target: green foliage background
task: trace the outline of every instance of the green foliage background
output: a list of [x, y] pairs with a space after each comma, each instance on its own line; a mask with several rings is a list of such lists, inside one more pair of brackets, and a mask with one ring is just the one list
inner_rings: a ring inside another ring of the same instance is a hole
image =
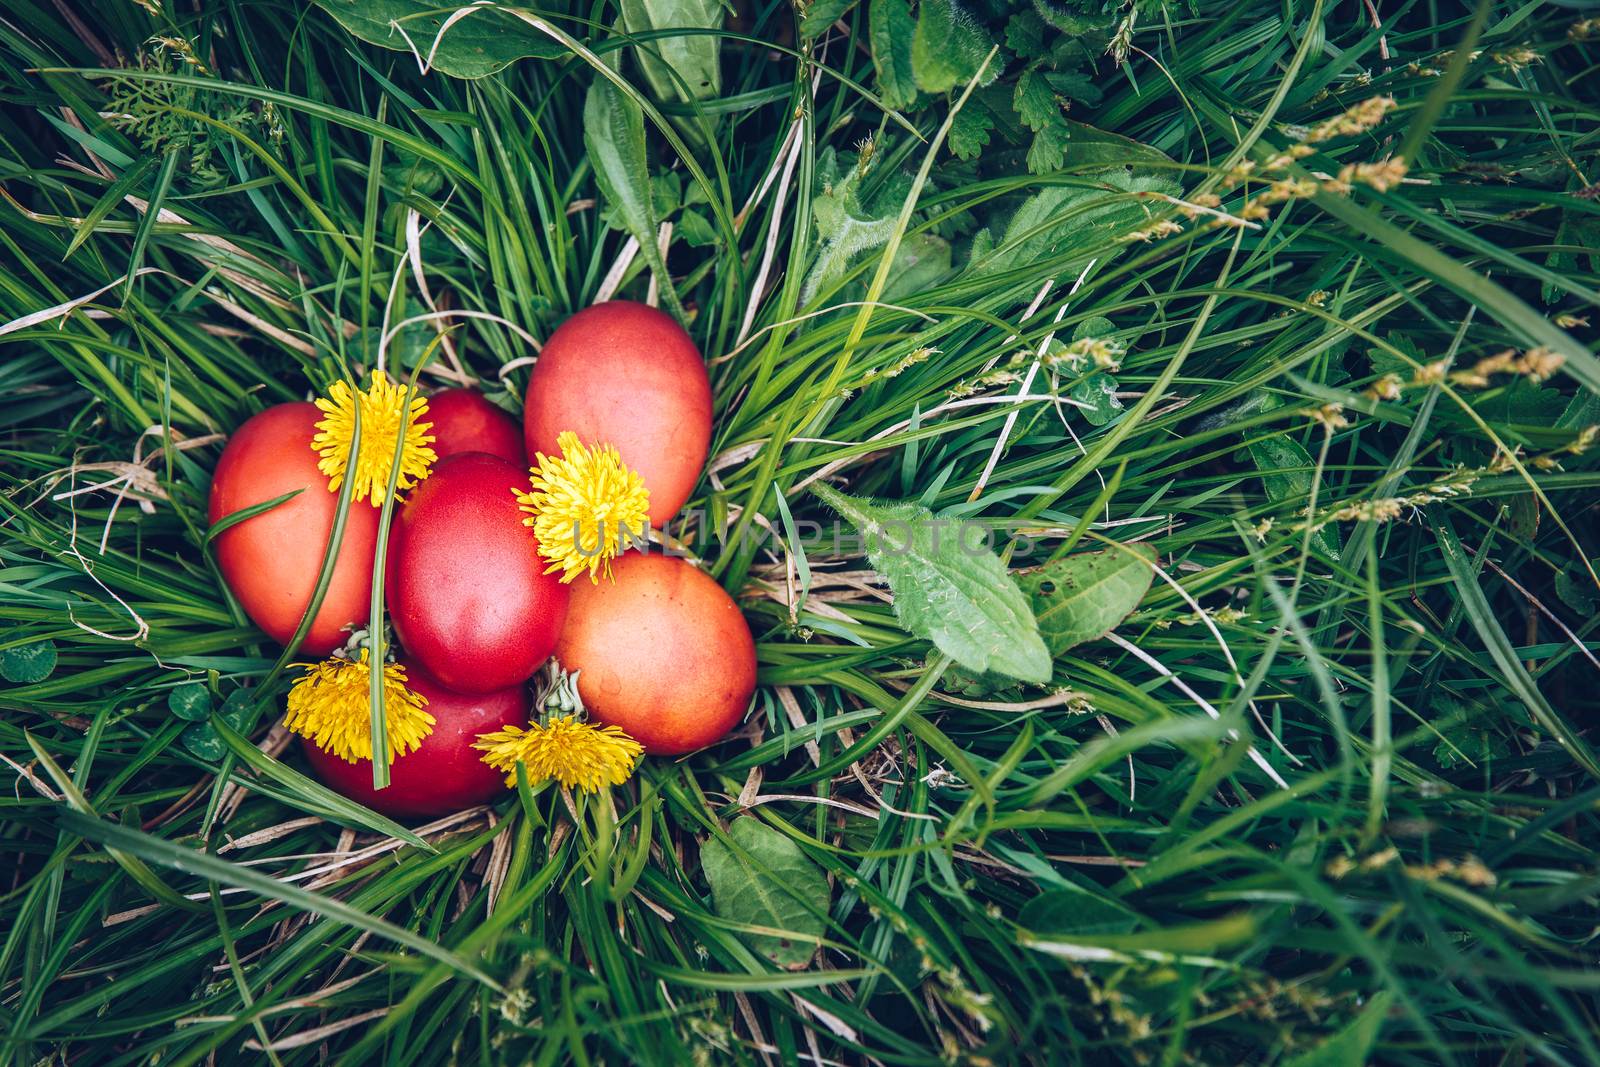
[[[1596, 954], [1596, 505], [1599, 27], [1564, 5], [1096, 3], [1091, 0], [832, 0], [722, 8], [705, 0], [459, 10], [415, 0], [324, 0], [323, 4], [12, 0], [0, 32], [0, 749], [11, 781], [0, 798], [0, 1045], [13, 1063], [1124, 1063], [1600, 1063]], [[282, 659], [230, 599], [206, 550], [206, 484], [225, 435], [253, 412], [385, 362], [435, 385], [471, 379], [515, 413], [536, 338], [603, 295], [654, 300], [682, 318], [711, 362], [718, 421], [697, 524], [678, 531], [741, 602], [757, 635], [762, 687], [743, 731], [684, 761], [651, 760], [626, 788], [571, 804], [547, 787], [433, 827], [400, 828], [318, 787], [281, 731]], [[1041, 628], [1049, 682], [1014, 682], [917, 605], [950, 561], [874, 573], [861, 555], [807, 547], [799, 532], [872, 498], [993, 526], [1014, 578], [985, 562], [944, 620], [982, 645], [984, 618]], [[1394, 105], [1290, 164], [1275, 158], [1322, 124], [1384, 96]], [[1407, 161], [1406, 182], [1337, 185], [1343, 167]]]

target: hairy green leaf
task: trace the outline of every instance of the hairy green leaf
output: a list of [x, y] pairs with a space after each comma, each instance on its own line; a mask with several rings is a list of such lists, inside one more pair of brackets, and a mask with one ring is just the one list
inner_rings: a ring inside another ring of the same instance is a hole
[[859, 189], [863, 174], [859, 164], [840, 171], [836, 154], [830, 148], [818, 161], [818, 174], [822, 187], [811, 203], [821, 247], [802, 291], [801, 304], [806, 304], [821, 291], [840, 280], [853, 257], [887, 243], [894, 230], [899, 203], [886, 204], [880, 209], [870, 209], [861, 202]]
[[[982, 25], [953, 0], [922, 0], [911, 49], [912, 66], [917, 86], [927, 92], [942, 93], [966, 84], [978, 73], [994, 44]], [[998, 56], [984, 71], [979, 85], [988, 85], [998, 76], [1000, 63]]]
[[[921, 233], [908, 236], [901, 243], [896, 252], [890, 276], [881, 295], [883, 301], [893, 303], [906, 299], [938, 283], [950, 272], [952, 261], [952, 250], [949, 242], [933, 234]], [[855, 279], [841, 290], [841, 299], [848, 300], [864, 299], [867, 287], [866, 279]]]

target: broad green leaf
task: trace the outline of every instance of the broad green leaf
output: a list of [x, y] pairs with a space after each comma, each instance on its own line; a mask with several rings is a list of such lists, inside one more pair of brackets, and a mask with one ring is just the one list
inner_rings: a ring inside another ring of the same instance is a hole
[[1519, 376], [1505, 381], [1474, 400], [1472, 405], [1477, 412], [1493, 424], [1514, 426], [1524, 424], [1542, 428], [1552, 426], [1567, 408], [1569, 401], [1557, 390]]
[[[888, 303], [900, 302], [936, 284], [950, 272], [952, 260], [952, 250], [949, 242], [935, 235], [923, 233], [908, 235], [897, 249], [889, 280], [879, 298]], [[841, 298], [848, 300], [864, 299], [868, 283], [864, 279], [852, 282], [841, 290]]]
[[[1480, 768], [1493, 761], [1506, 758], [1512, 751], [1504, 733], [1494, 727], [1494, 715], [1480, 715], [1474, 719], [1439, 728], [1441, 737], [1432, 749], [1434, 757], [1442, 767], [1449, 769], [1468, 762]], [[1467, 709], [1458, 702], [1447, 698], [1440, 698], [1434, 704], [1441, 716], [1451, 712], [1461, 713]]]
[[1067, 164], [1076, 169], [1098, 164], [1117, 169], [1128, 167], [1141, 168], [1146, 175], [1169, 173], [1175, 165], [1173, 160], [1161, 150], [1128, 137], [1069, 119], [1062, 119], [1070, 136]]
[[[652, 174], [649, 179], [650, 202], [658, 222], [667, 218], [678, 210], [683, 194], [681, 179], [675, 170]], [[627, 220], [614, 202], [601, 205], [600, 216], [607, 226], [627, 232], [629, 228]]]
[[895, 255], [891, 278], [884, 288], [882, 299], [893, 302], [915, 295], [934, 285], [950, 272], [952, 261], [952, 248], [947, 240], [932, 234], [913, 234], [902, 241]]
[[1077, 71], [1062, 71], [1047, 71], [1045, 78], [1058, 96], [1062, 97], [1069, 101], [1078, 101], [1092, 107], [1099, 106], [1103, 100], [1104, 94], [1103, 90], [1088, 74]]
[[1042, 57], [1046, 52], [1045, 37], [1047, 28], [1042, 18], [1030, 8], [1024, 8], [1008, 20], [1005, 30], [1006, 46], [1021, 57], [1030, 59]]
[[1519, 540], [1531, 542], [1537, 535], [1541, 514], [1539, 500], [1531, 493], [1520, 493], [1509, 498], [1507, 513], [1507, 526], [1513, 537]]
[[1052, 663], [1029, 601], [997, 556], [955, 520], [937, 520], [928, 509], [915, 504], [878, 502], [848, 496], [818, 483], [811, 490], [850, 523], [863, 538], [869, 561], [891, 586], [897, 618], [909, 632], [929, 640], [961, 666], [976, 672], [991, 671], [1036, 684], [1050, 680]]
[[1358, 1067], [1369, 1062], [1380, 1031], [1391, 1006], [1393, 996], [1388, 990], [1377, 992], [1354, 1021], [1319, 1045], [1283, 1061], [1283, 1067]]
[[709, 247], [717, 244], [720, 235], [711, 222], [700, 213], [692, 210], [684, 210], [677, 221], [676, 235], [691, 247]]
[[649, 165], [646, 150], [643, 112], [638, 103], [600, 75], [589, 88], [584, 107], [584, 140], [605, 205], [626, 223], [626, 229], [638, 243], [641, 254], [658, 280], [660, 292], [675, 314], [682, 319], [682, 309], [656, 241], [658, 221], [653, 204]]
[[316, 0], [317, 4], [329, 13], [349, 32], [364, 41], [391, 50], [409, 52], [426, 61], [432, 51], [430, 66], [445, 74], [464, 79], [477, 79], [496, 73], [522, 57], [561, 58], [566, 49], [522, 21], [483, 4], [450, 25], [441, 38], [438, 33], [457, 8], [424, 0]]
[[[952, 663], [946, 670], [940, 681], [940, 687], [943, 691], [973, 699], [987, 699], [999, 693], [1020, 691], [1020, 684], [1014, 679], [990, 672], [973, 672]], [[927, 666], [931, 667], [940, 655], [936, 652], [928, 657]]]
[[950, 150], [957, 157], [964, 160], [976, 159], [989, 143], [994, 120], [987, 111], [970, 100], [968, 106], [960, 110], [953, 118], [947, 141]]
[[1584, 616], [1592, 615], [1596, 609], [1596, 601], [1593, 587], [1586, 578], [1580, 582], [1577, 568], [1559, 570], [1555, 573], [1554, 584], [1555, 591], [1560, 600], [1575, 611]]
[[[912, 66], [917, 86], [930, 93], [943, 93], [967, 83], [978, 73], [994, 44], [982, 25], [953, 0], [922, 0], [911, 49]], [[994, 81], [1000, 72], [1002, 61], [998, 55], [985, 70], [978, 84], [986, 85]]]
[[1249, 450], [1259, 472], [1268, 498], [1275, 502], [1287, 501], [1303, 505], [1309, 493], [1314, 475], [1314, 461], [1304, 447], [1286, 434], [1250, 442]]
[[201, 759], [213, 762], [221, 760], [228, 750], [216, 729], [208, 722], [191, 722], [182, 732], [180, 739], [184, 745], [192, 754]]
[[1051, 124], [1039, 130], [1035, 135], [1027, 155], [1027, 164], [1031, 174], [1044, 174], [1060, 169], [1065, 158], [1067, 147], [1067, 135], [1064, 124]]
[[1073, 341], [1082, 340], [1086, 338], [1105, 339], [1112, 338], [1116, 331], [1115, 324], [1103, 316], [1094, 315], [1080, 322], [1074, 329], [1071, 336]]
[[1165, 176], [1113, 169], [1095, 176], [1095, 186], [1050, 186], [1033, 195], [1018, 208], [994, 250], [981, 258], [974, 256], [974, 267], [981, 275], [1009, 270], [1083, 250], [1083, 255], [1065, 260], [1056, 270], [1064, 277], [1085, 266], [1091, 254], [1103, 258], [1120, 237], [1148, 224], [1147, 201], [1136, 194], [1152, 192], [1175, 194], [1179, 188]]
[[1038, 626], [1052, 656], [1057, 656], [1081, 643], [1103, 637], [1128, 616], [1142, 600], [1153, 579], [1154, 550], [1145, 545], [1129, 545], [1122, 548], [1075, 554], [1017, 576], [1018, 584], [1031, 599]]
[[1069, 389], [1069, 396], [1073, 399], [1091, 406], [1077, 410], [1091, 425], [1101, 426], [1110, 422], [1125, 407], [1115, 394], [1119, 384], [1116, 378], [1104, 372], [1098, 372], [1089, 375]]
[[803, 40], [815, 40], [824, 33], [854, 5], [857, 0], [812, 0], [809, 4], [802, 7], [803, 13], [799, 29]]
[[[1366, 350], [1372, 371], [1377, 374], [1394, 373], [1409, 378], [1417, 365], [1429, 363], [1431, 357], [1422, 351], [1410, 336], [1399, 331], [1389, 331], [1383, 336], [1388, 347], [1383, 348], [1373, 347]], [[1411, 362], [1390, 351], [1391, 347], [1409, 358]], [[1402, 401], [1419, 399], [1402, 397]]]
[[1013, 105], [1024, 123], [1036, 132], [1062, 119], [1061, 105], [1050, 85], [1040, 70], [1034, 69], [1025, 72], [1018, 80], [1015, 87]]
[[992, 230], [988, 227], [981, 227], [973, 236], [968, 258], [968, 265], [975, 266], [980, 264], [995, 251], [995, 240]]
[[[916, 102], [917, 88], [913, 72], [912, 45], [915, 29], [908, 0], [870, 0], [869, 15], [870, 42], [877, 78], [877, 91], [887, 108], [910, 108]], [[954, 138], [954, 126], [950, 134]]]
[[169, 709], [175, 716], [190, 722], [202, 722], [208, 719], [211, 713], [213, 703], [211, 694], [204, 684], [196, 683], [188, 683], [176, 687], [169, 691], [167, 702]]
[[232, 691], [224, 701], [218, 712], [222, 719], [239, 732], [246, 733], [252, 728], [259, 709], [255, 689], [239, 688]]
[[784, 931], [789, 935], [758, 933], [744, 935], [754, 949], [781, 967], [794, 970], [808, 965], [825, 931], [830, 892], [825, 875], [791, 839], [752, 816], [743, 816], [732, 821], [727, 832], [736, 849], [713, 837], [701, 846], [701, 865], [712, 891], [715, 913], [737, 923]]
[[1600, 392], [1580, 391], [1571, 399], [1556, 425], [1562, 428], [1581, 428], [1600, 423]]
[[[639, 55], [642, 70], [658, 100], [689, 102], [713, 98], [721, 92], [720, 55], [721, 38], [709, 33], [686, 32], [680, 35], [660, 37], [640, 46]], [[718, 0], [620, 0], [624, 26], [629, 34], [639, 34], [651, 31], [721, 29], [725, 12]]]
[[1113, 899], [1076, 887], [1051, 889], [1027, 901], [1018, 914], [1018, 924], [1037, 934], [1068, 934], [1089, 935], [1129, 933], [1138, 926], [1139, 918], [1136, 913]]
[[42, 640], [15, 647], [0, 650], [0, 676], [9, 682], [26, 685], [44, 681], [52, 674], [57, 664], [57, 649], [51, 640]]
[[[1296, 513], [1308, 503], [1313, 483], [1315, 463], [1304, 447], [1285, 433], [1250, 442], [1248, 450], [1261, 478], [1268, 499], [1276, 503], [1283, 503]], [[1312, 534], [1312, 541], [1333, 561], [1340, 560], [1339, 535], [1335, 526], [1326, 526]]]

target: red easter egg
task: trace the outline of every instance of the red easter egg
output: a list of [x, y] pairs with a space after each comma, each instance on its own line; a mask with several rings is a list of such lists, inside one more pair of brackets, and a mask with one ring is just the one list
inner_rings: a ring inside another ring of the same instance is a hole
[[[213, 541], [216, 558], [226, 583], [251, 619], [274, 640], [286, 644], [311, 601], [337, 509], [337, 495], [328, 489], [328, 477], [317, 469], [318, 457], [310, 445], [321, 413], [313, 404], [307, 402], [276, 405], [248, 419], [231, 437], [218, 462], [210, 488], [208, 519], [212, 524], [229, 515], [298, 489], [299, 493], [283, 503], [228, 528]], [[322, 656], [346, 641], [345, 627], [365, 624], [369, 615], [371, 581], [379, 513], [369, 502], [351, 500], [331, 582], [301, 648], [307, 655]]]
[[586, 446], [609, 444], [617, 448], [624, 462], [640, 474], [650, 495], [649, 521], [658, 527], [677, 513], [688, 499], [704, 467], [711, 437], [712, 399], [705, 363], [691, 338], [669, 315], [642, 304], [615, 300], [589, 307], [564, 322], [545, 343], [528, 383], [524, 419], [527, 454], [562, 455], [557, 436], [572, 430]]
[[475, 452], [458, 454], [439, 463], [427, 479], [411, 491], [396, 517], [389, 547], [394, 557], [393, 580], [385, 586], [390, 619], [411, 663], [418, 663], [444, 685], [461, 692], [483, 693], [519, 684], [528, 678], [550, 657], [567, 611], [570, 591], [552, 575], [543, 574], [546, 564], [538, 554], [538, 544], [512, 491], [528, 489], [527, 471], [495, 456]]
[[428, 409], [424, 419], [432, 424], [430, 432], [435, 439], [431, 446], [440, 460], [459, 453], [475, 451], [496, 455], [519, 467], [527, 466], [523, 434], [515, 419], [477, 390], [469, 388], [452, 388], [436, 392], [427, 398]]
[[629, 551], [613, 562], [614, 581], [575, 581], [567, 621], [556, 649], [557, 660], [566, 671], [578, 671], [578, 691], [592, 720], [621, 728], [653, 755], [689, 753], [721, 739], [743, 719], [756, 684], [756, 653], [750, 630], [735, 601], [711, 578], [683, 558]]
[[391, 818], [436, 817], [492, 801], [505, 791], [505, 776], [481, 761], [481, 753], [471, 747], [480, 734], [492, 732], [508, 724], [527, 726], [528, 700], [526, 689], [520, 685], [477, 695], [459, 694], [444, 687], [413, 662], [406, 665], [408, 688], [427, 700], [426, 709], [436, 720], [432, 732], [416, 749], [397, 757], [390, 767], [390, 786], [378, 791], [372, 788], [372, 762], [363, 758], [350, 763], [308, 741], [302, 743], [307, 760], [318, 777], [337, 792]]

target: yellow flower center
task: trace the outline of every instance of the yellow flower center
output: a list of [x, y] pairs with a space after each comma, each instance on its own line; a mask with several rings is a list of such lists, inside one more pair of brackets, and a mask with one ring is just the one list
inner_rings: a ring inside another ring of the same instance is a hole
[[534, 530], [541, 556], [550, 563], [545, 573], [561, 572], [560, 582], [569, 583], [586, 570], [592, 583], [598, 583], [600, 572], [611, 577], [611, 560], [625, 550], [628, 537], [642, 537], [648, 525], [649, 494], [640, 475], [626, 466], [615, 448], [609, 445], [585, 446], [573, 432], [567, 431], [557, 436], [563, 455], [555, 458], [537, 452], [535, 465], [531, 470], [531, 492], [514, 491], [523, 511], [530, 513], [523, 521]]
[[317, 398], [314, 403], [326, 416], [318, 422], [311, 446], [319, 455], [318, 469], [329, 478], [329, 490], [337, 493], [349, 471], [350, 445], [354, 433], [356, 408], [359, 404], [361, 427], [360, 446], [354, 462], [354, 500], [370, 500], [374, 507], [380, 507], [388, 486], [397, 440], [403, 440], [397, 492], [403, 492], [427, 477], [438, 455], [428, 446], [436, 439], [427, 432], [433, 424], [418, 421], [427, 413], [427, 400], [419, 395], [406, 404], [407, 385], [390, 380], [382, 370], [374, 370], [370, 388], [355, 392], [344, 379], [333, 382], [326, 398]]
[[[305, 664], [306, 674], [294, 684], [288, 696], [285, 726], [333, 755], [352, 763], [372, 757], [369, 687], [369, 651], [362, 648], [359, 661], [334, 658], [315, 664]], [[425, 710], [426, 698], [407, 689], [405, 668], [390, 662], [382, 670], [389, 764], [398, 756], [418, 748], [422, 740], [431, 734], [436, 719]]]
[[481, 761], [506, 774], [508, 787], [516, 785], [516, 764], [524, 764], [530, 783], [553, 779], [566, 788], [578, 787], [592, 793], [607, 785], [620, 785], [629, 778], [643, 753], [642, 746], [616, 726], [601, 727], [579, 721], [573, 716], [555, 716], [546, 724], [534, 724], [525, 730], [511, 724], [500, 730], [480, 735], [473, 747], [485, 753]]

